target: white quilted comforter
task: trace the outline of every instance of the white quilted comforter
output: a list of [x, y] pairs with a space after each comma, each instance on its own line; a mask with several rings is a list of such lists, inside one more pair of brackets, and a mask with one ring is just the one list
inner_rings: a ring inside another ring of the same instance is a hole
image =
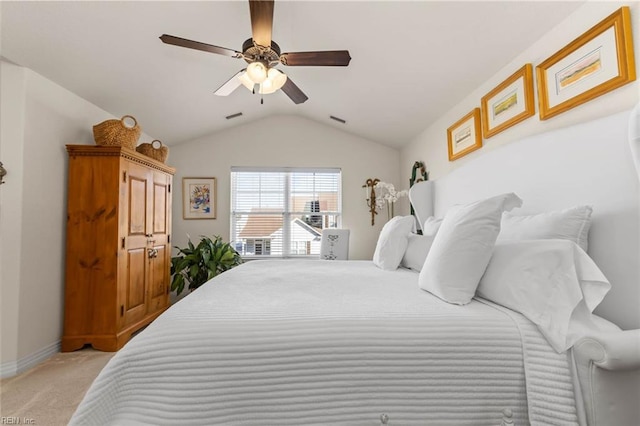
[[390, 416], [389, 425], [499, 425], [503, 408], [512, 409], [516, 425], [572, 425], [578, 423], [568, 355], [555, 353], [533, 325], [519, 314], [476, 299], [466, 306], [449, 305], [417, 287], [418, 274], [409, 270], [383, 271], [366, 261], [253, 261], [224, 273], [173, 306], [116, 354], [92, 385], [70, 422], [76, 425], [134, 424], [173, 425], [379, 425], [382, 412]]

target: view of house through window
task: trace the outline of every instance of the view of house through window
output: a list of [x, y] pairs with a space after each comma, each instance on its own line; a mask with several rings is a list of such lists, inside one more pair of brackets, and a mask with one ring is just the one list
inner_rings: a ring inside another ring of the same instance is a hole
[[233, 167], [231, 171], [231, 244], [243, 257], [262, 256], [282, 257], [319, 255], [322, 229], [339, 227], [341, 219], [341, 169], [279, 168], [255, 168]]

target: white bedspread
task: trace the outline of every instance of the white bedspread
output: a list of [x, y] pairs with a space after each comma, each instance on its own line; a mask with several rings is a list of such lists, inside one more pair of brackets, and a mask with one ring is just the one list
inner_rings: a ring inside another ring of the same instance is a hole
[[409, 270], [383, 271], [366, 261], [252, 261], [219, 276], [173, 306], [125, 346], [101, 372], [72, 418], [71, 425], [129, 424], [276, 425], [379, 425], [380, 414], [387, 413], [390, 425], [499, 425], [503, 408], [511, 408], [517, 425], [534, 424], [572, 425], [578, 423], [567, 356], [556, 354], [532, 324], [519, 314], [475, 300], [466, 306], [448, 305], [418, 287], [418, 273]]

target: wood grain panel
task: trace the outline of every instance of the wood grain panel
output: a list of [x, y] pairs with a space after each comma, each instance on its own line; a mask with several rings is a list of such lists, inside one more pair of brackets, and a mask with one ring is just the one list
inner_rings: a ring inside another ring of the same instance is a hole
[[[111, 288], [115, 287], [117, 263], [107, 245], [98, 243], [96, 235], [106, 236], [118, 234], [117, 209], [118, 182], [109, 177], [118, 173], [118, 160], [102, 157], [83, 159], [70, 156], [69, 165], [68, 194], [82, 194], [82, 196], [69, 196], [67, 202], [67, 212], [65, 280], [67, 284], [65, 295], [66, 312], [64, 326], [65, 334], [74, 335], [90, 334], [96, 329], [107, 329], [115, 331], [109, 323], [114, 311], [106, 306], [115, 306], [115, 294], [108, 289], [105, 283], [112, 283]], [[104, 303], [91, 309], [86, 308], [86, 300], [102, 299]]]
[[[129, 179], [129, 199], [128, 203], [129, 207], [129, 235], [142, 235], [146, 234], [147, 226], [147, 212], [146, 208], [147, 204], [147, 176], [138, 176], [132, 174]], [[132, 172], [136, 172], [136, 169], [132, 167]]]
[[168, 211], [167, 207], [168, 193], [168, 185], [161, 183], [157, 183], [154, 179], [153, 186], [153, 234], [167, 234], [167, 230], [169, 225], [167, 222], [167, 217]]
[[153, 313], [167, 305], [168, 300], [169, 276], [167, 272], [170, 268], [170, 248], [165, 245], [158, 245], [153, 247], [157, 252], [157, 256], [153, 258], [149, 259], [149, 293], [148, 312]]
[[146, 260], [147, 254], [146, 249], [143, 247], [141, 248], [132, 249], [128, 251], [128, 274], [127, 281], [125, 284], [127, 290], [126, 292], [125, 315], [130, 312], [145, 304], [145, 280]]

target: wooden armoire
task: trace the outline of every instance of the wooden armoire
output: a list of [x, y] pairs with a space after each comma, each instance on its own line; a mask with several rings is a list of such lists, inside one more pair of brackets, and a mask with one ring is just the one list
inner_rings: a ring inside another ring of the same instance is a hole
[[68, 196], [67, 211], [64, 331], [61, 344], [63, 352], [78, 350], [88, 343], [98, 350], [117, 351], [128, 341], [132, 334], [152, 321], [169, 306], [171, 246], [171, 186], [175, 169], [133, 150], [118, 146], [67, 145], [68, 156]]

